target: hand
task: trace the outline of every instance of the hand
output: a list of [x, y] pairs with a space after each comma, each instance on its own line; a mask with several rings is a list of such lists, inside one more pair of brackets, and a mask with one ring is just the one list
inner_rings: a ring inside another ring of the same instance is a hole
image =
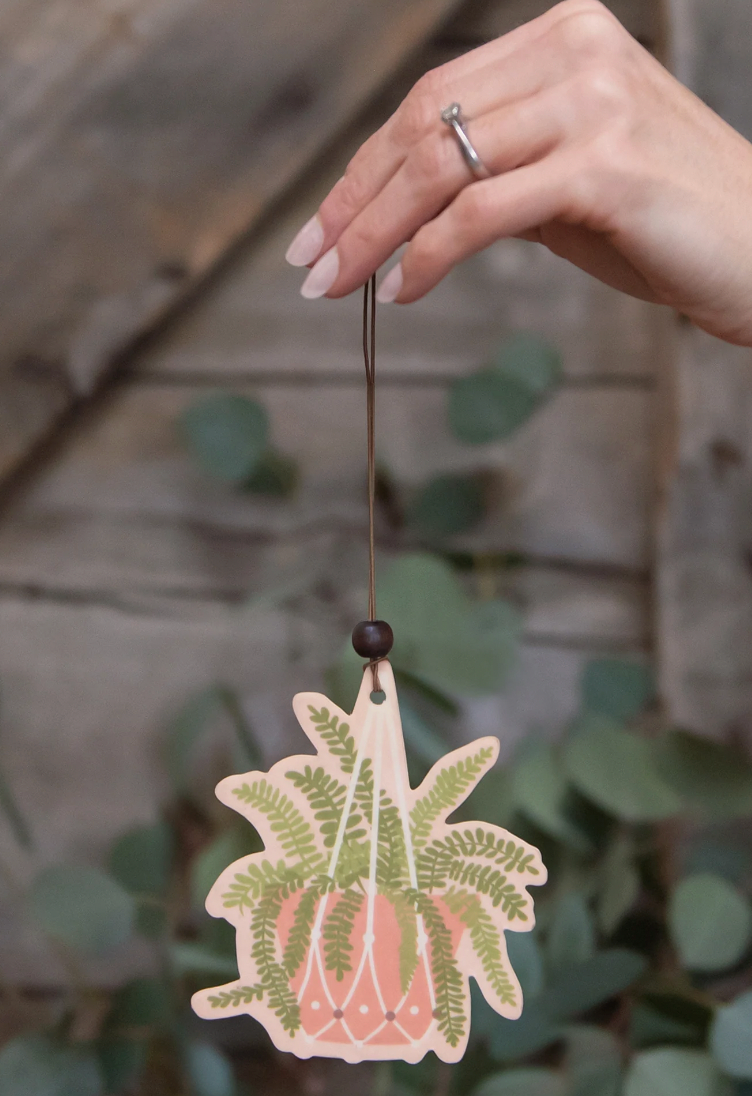
[[[637, 297], [675, 307], [708, 332], [745, 346], [752, 343], [752, 146], [676, 80], [638, 44], [597, 0], [565, 0], [537, 19], [424, 75], [389, 120], [357, 151], [345, 173], [289, 248], [288, 259], [295, 265], [315, 264], [302, 288], [303, 296], [340, 298], [357, 288], [404, 242], [410, 241], [401, 262], [382, 281], [379, 300], [406, 303], [422, 297], [461, 260], [504, 237], [520, 237], [541, 243], [603, 281]], [[461, 156], [455, 136], [440, 118], [440, 110], [455, 100], [461, 104], [470, 137], [493, 178], [476, 182]]]

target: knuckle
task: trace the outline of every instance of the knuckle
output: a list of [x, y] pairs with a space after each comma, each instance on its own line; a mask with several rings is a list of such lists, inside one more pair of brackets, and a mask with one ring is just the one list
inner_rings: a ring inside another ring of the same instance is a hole
[[438, 177], [444, 174], [451, 164], [450, 155], [457, 156], [457, 149], [451, 146], [447, 140], [443, 139], [443, 134], [435, 133], [423, 138], [413, 149], [408, 156], [405, 165], [405, 169], [411, 181], [419, 186], [428, 184], [432, 185]]
[[593, 0], [588, 0], [566, 14], [558, 24], [556, 29], [559, 39], [566, 50], [577, 56], [600, 56], [611, 53], [620, 41], [620, 25], [606, 8]]
[[599, 114], [610, 117], [625, 113], [629, 108], [631, 97], [628, 83], [618, 66], [597, 63], [590, 65], [581, 72], [576, 81], [576, 93], [583, 108], [595, 108]]
[[422, 76], [410, 91], [398, 110], [395, 119], [393, 137], [398, 144], [409, 147], [418, 143], [427, 133], [436, 128], [440, 106], [441, 87], [443, 83], [438, 70], [431, 70]]

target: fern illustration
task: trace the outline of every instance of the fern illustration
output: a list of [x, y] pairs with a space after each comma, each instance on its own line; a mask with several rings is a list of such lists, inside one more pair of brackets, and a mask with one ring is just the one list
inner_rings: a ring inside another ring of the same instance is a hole
[[265, 773], [254, 772], [221, 781], [217, 795], [253, 823], [264, 841], [265, 851], [241, 858], [222, 873], [206, 902], [209, 911], [237, 927], [239, 980], [195, 995], [194, 1006], [202, 1017], [246, 1011], [264, 1022], [277, 1046], [309, 1057], [312, 1053], [345, 1057], [348, 1061], [401, 1056], [416, 1062], [430, 1049], [446, 1061], [457, 1061], [466, 1043], [470, 1024], [468, 977], [473, 974], [490, 1004], [504, 1016], [517, 1017], [522, 1005], [520, 987], [507, 957], [504, 932], [529, 930], [534, 921], [527, 887], [545, 882], [546, 873], [537, 850], [498, 827], [485, 823], [453, 823], [446, 821], [497, 758], [498, 742], [490, 737], [460, 748], [435, 764], [417, 790], [409, 785], [392, 670], [384, 661], [378, 669], [386, 700], [374, 703], [367, 673], [352, 717], [344, 718], [324, 696], [303, 693], [293, 701], [299, 721], [316, 748], [316, 755], [285, 758]]
[[325, 962], [326, 969], [334, 971], [337, 980], [341, 981], [345, 973], [352, 969], [351, 956], [354, 947], [351, 939], [355, 918], [363, 902], [364, 893], [354, 890], [346, 890], [340, 895], [324, 924], [323, 931]]
[[310, 719], [324, 741], [328, 746], [331, 754], [340, 759], [340, 766], [343, 773], [349, 774], [353, 772], [356, 756], [356, 750], [354, 738], [349, 733], [349, 724], [340, 721], [338, 716], [330, 714], [328, 708], [324, 707], [317, 711], [313, 705], [309, 705]]

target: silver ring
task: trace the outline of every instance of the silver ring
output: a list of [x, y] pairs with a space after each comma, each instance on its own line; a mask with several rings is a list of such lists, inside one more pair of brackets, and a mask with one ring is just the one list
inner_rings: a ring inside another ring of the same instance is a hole
[[487, 179], [491, 177], [491, 173], [483, 162], [468, 135], [462, 116], [460, 105], [456, 102], [441, 110], [441, 120], [453, 129], [458, 141], [461, 153], [466, 163], [477, 179]]

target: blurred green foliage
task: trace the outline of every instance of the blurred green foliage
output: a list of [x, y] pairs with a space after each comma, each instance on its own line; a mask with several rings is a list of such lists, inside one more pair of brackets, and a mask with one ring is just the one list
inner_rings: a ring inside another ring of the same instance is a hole
[[[429, 1054], [420, 1064], [386, 1063], [357, 1074], [356, 1091], [383, 1096], [744, 1096], [752, 1094], [752, 764], [739, 750], [662, 724], [651, 673], [640, 661], [599, 657], [583, 668], [579, 712], [554, 743], [532, 735], [483, 780], [456, 817], [486, 819], [540, 845], [551, 879], [536, 897], [537, 927], [531, 934], [508, 934], [507, 945], [526, 997], [522, 1019], [509, 1022], [493, 1012], [473, 985], [472, 1030], [465, 1059], [450, 1069]], [[46, 867], [35, 875], [23, 899], [23, 914], [44, 936], [70, 976], [70, 987], [51, 1008], [48, 1027], [17, 1036], [0, 1049], [0, 1095], [11, 1096], [243, 1096], [258, 1091], [259, 1062], [275, 1091], [320, 1092], [321, 1070], [301, 1061], [286, 1075], [260, 1026], [244, 1017], [242, 1038], [231, 1025], [202, 1025], [189, 1013], [189, 996], [196, 989], [236, 976], [234, 930], [204, 913], [203, 902], [213, 880], [227, 865], [260, 849], [259, 835], [214, 804], [206, 777], [264, 766], [263, 751], [238, 696], [223, 683], [209, 683], [187, 698], [165, 731], [163, 763], [171, 791], [160, 816], [119, 836], [104, 870], [76, 865]], [[411, 778], [415, 784], [452, 744], [465, 697], [499, 692], [514, 662], [522, 622], [518, 610], [501, 596], [498, 566], [489, 585], [488, 561], [455, 551], [452, 540], [483, 520], [488, 504], [478, 476], [445, 474], [414, 492], [393, 524], [404, 538], [403, 550], [379, 578], [378, 609], [396, 631], [393, 662], [398, 679]], [[561, 372], [557, 353], [527, 335], [504, 345], [495, 362], [451, 387], [447, 421], [459, 439], [475, 444], [503, 439], [523, 424], [551, 393]], [[189, 448], [206, 472], [243, 489], [262, 490], [277, 477], [287, 493], [297, 474], [270, 446], [264, 409], [245, 397], [220, 394], [190, 407], [180, 423]], [[149, 972], [109, 991], [98, 986], [95, 961], [137, 938], [151, 959]], [[332, 697], [349, 707], [363, 670], [349, 645], [330, 672]], [[5, 782], [1, 783], [0, 808], [19, 842], [30, 842], [30, 830]]]

